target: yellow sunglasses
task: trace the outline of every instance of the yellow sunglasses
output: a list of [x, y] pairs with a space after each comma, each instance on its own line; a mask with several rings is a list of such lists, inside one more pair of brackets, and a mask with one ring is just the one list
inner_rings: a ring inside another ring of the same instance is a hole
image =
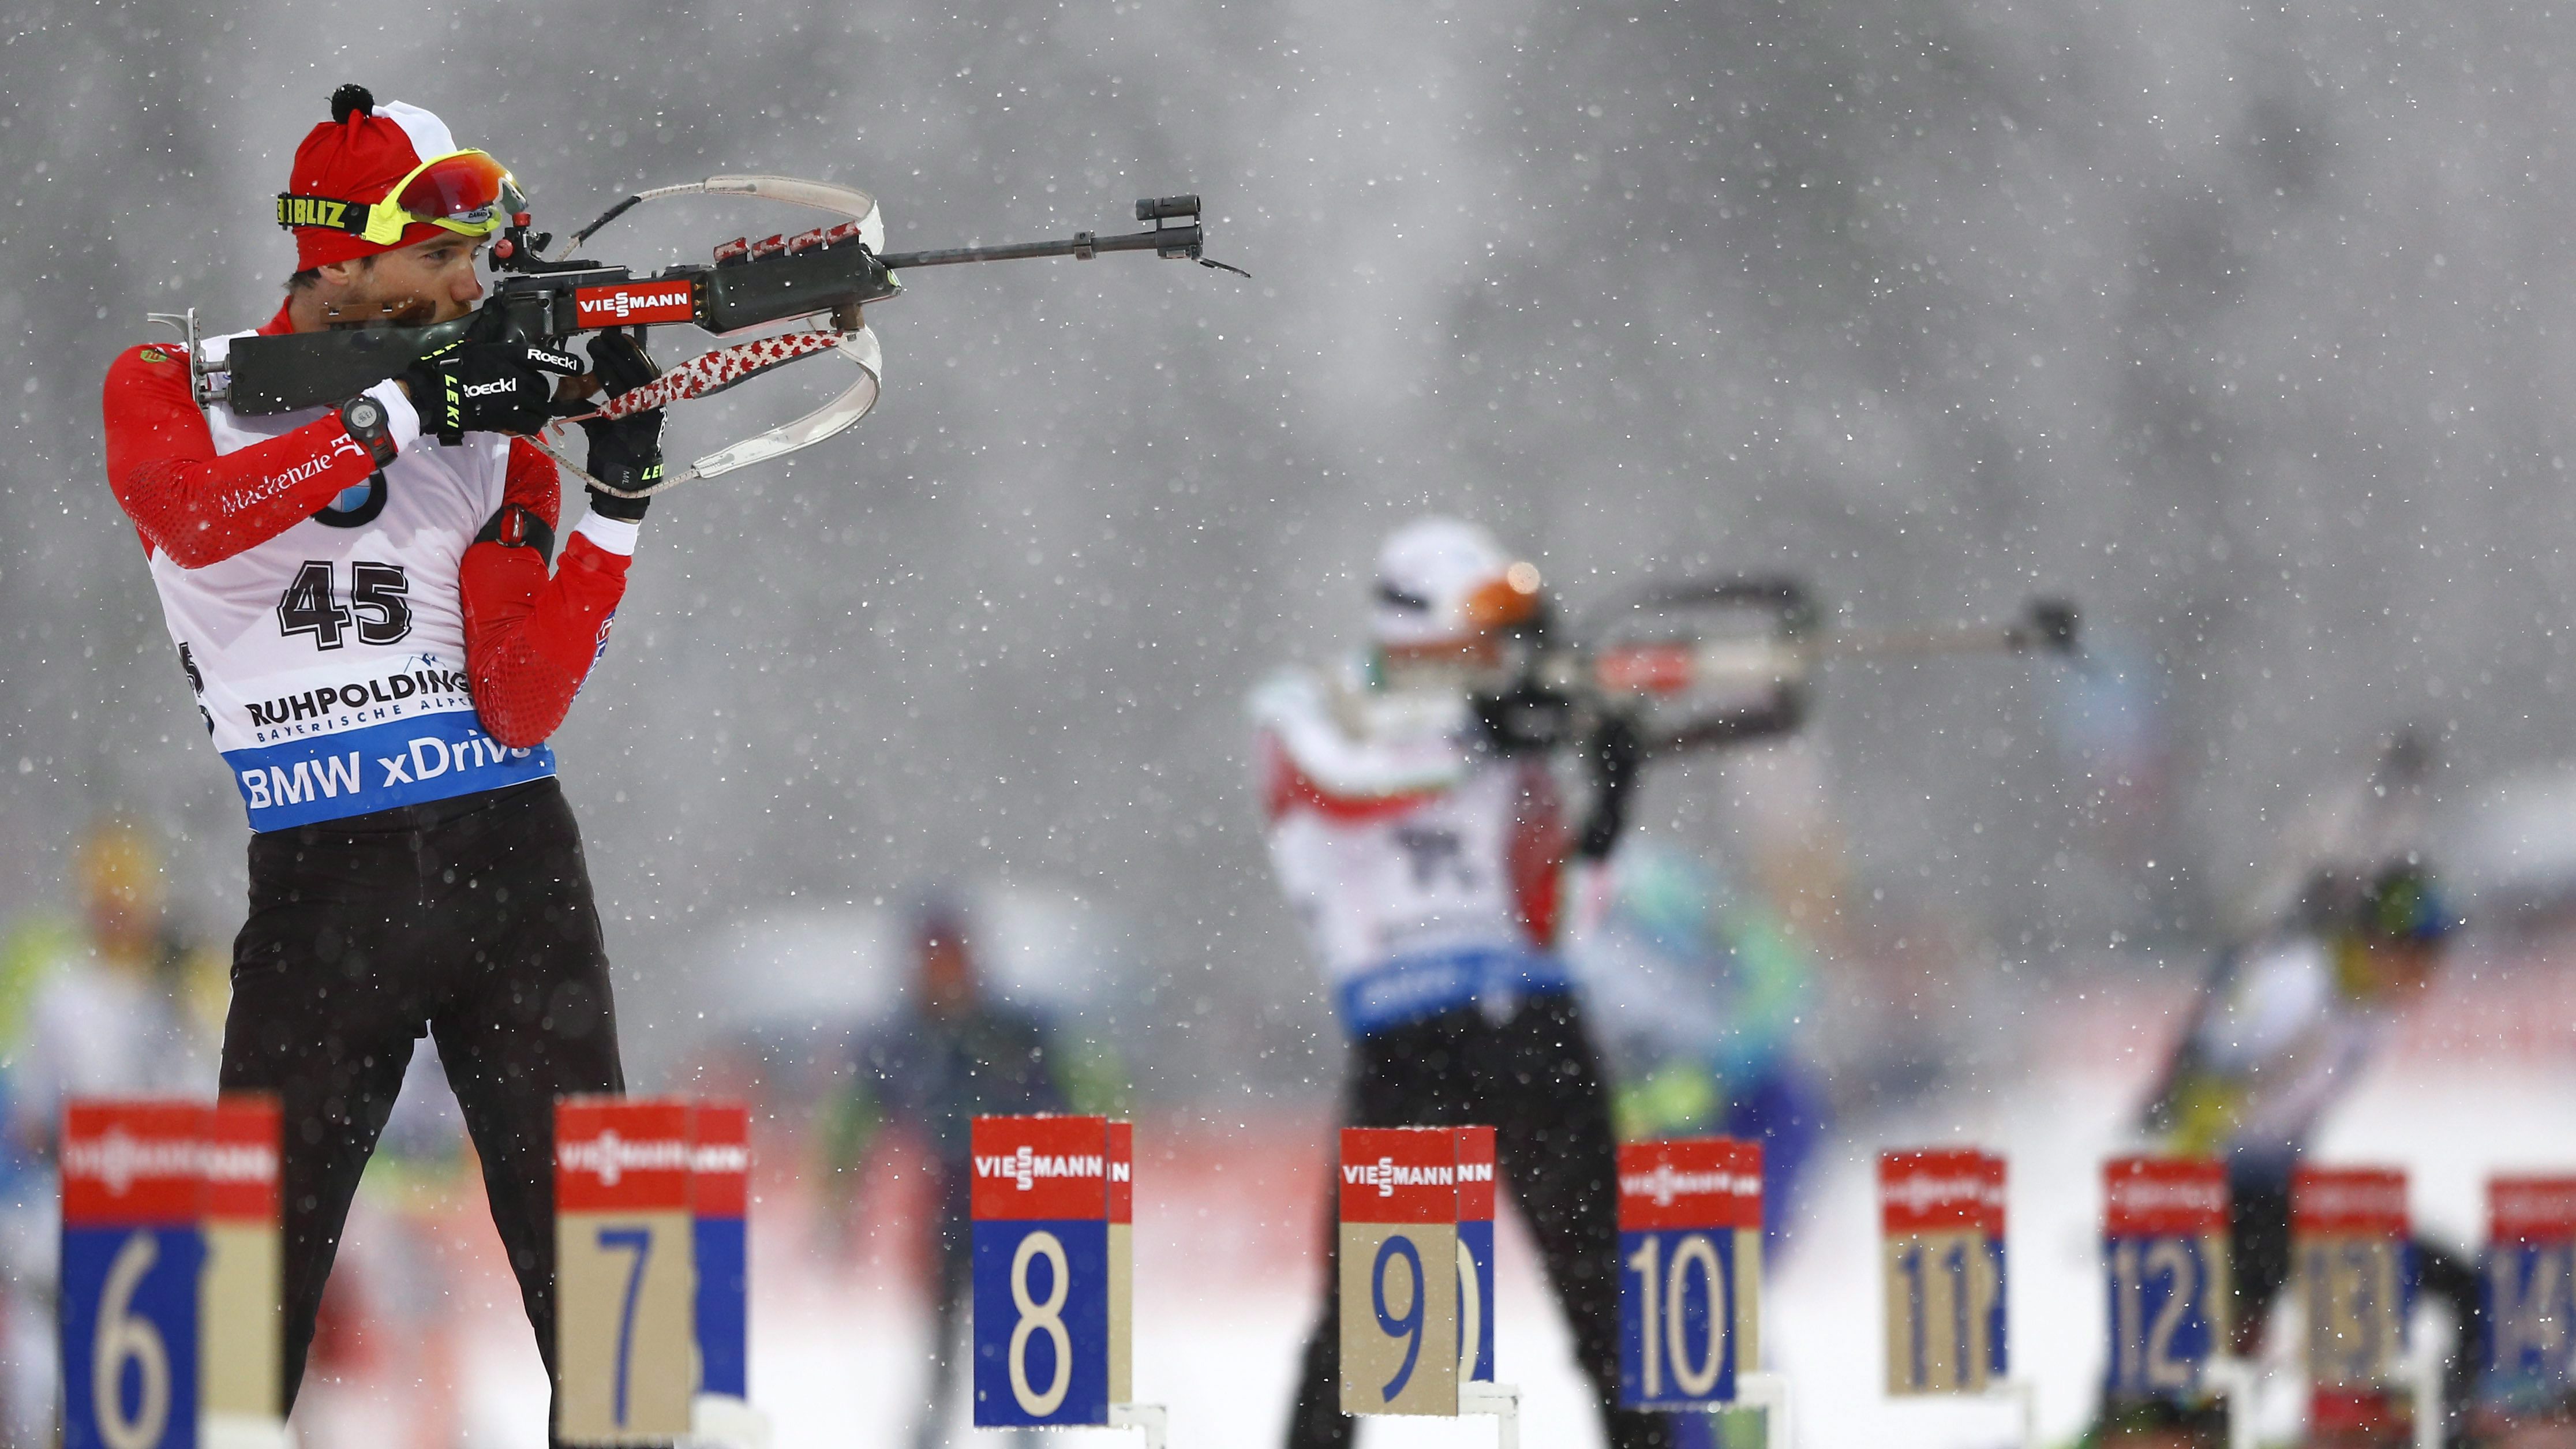
[[509, 171], [486, 152], [463, 149], [426, 160], [398, 181], [381, 202], [355, 203], [328, 197], [282, 193], [277, 196], [277, 222], [282, 228], [317, 227], [348, 232], [381, 247], [395, 244], [409, 225], [430, 224], [474, 239], [489, 236], [526, 208], [525, 197]]

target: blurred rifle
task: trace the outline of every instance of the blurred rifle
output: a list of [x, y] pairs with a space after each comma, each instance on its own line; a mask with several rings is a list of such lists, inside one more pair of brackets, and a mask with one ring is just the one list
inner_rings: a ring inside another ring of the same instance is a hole
[[861, 308], [901, 294], [903, 270], [965, 263], [1140, 251], [1242, 273], [1204, 257], [1199, 197], [1184, 195], [1139, 200], [1134, 215], [1151, 229], [1107, 236], [1084, 231], [1067, 240], [899, 253], [885, 251], [882, 215], [870, 194], [836, 184], [776, 176], [719, 176], [630, 195], [568, 240], [569, 251], [639, 204], [685, 195], [745, 196], [838, 214], [842, 221], [798, 234], [736, 240], [715, 248], [712, 264], [682, 264], [639, 278], [627, 267], [582, 259], [548, 260], [551, 234], [531, 233], [529, 213], [517, 213], [490, 250], [497, 283], [482, 307], [463, 318], [427, 326], [402, 326], [396, 308], [313, 333], [242, 337], [210, 350], [199, 342], [194, 314], [154, 314], [149, 321], [179, 328], [187, 338], [199, 403], [225, 402], [238, 415], [265, 415], [336, 403], [397, 375], [424, 356], [458, 341], [538, 343], [561, 350], [565, 339], [591, 330], [686, 323], [720, 336], [798, 319], [808, 326], [713, 348], [671, 368], [653, 383], [611, 400], [558, 402], [561, 418], [618, 417], [716, 393], [789, 363], [830, 353], [848, 358], [862, 373], [841, 395], [807, 416], [702, 457], [658, 486], [720, 474], [812, 445], [855, 424], [876, 404], [882, 377], [881, 352]]
[[2075, 604], [2059, 599], [2032, 599], [2014, 619], [1870, 631], [1822, 629], [1806, 588], [1794, 579], [1764, 578], [1689, 581], [1648, 589], [1558, 641], [1544, 624], [1524, 641], [1503, 682], [1485, 681], [1477, 705], [1490, 731], [1505, 739], [1575, 738], [1613, 717], [1625, 724], [1646, 754], [1666, 754], [1786, 732], [1802, 723], [1814, 672], [1829, 661], [1916, 659], [1942, 655], [2041, 654], [2078, 659], [2079, 614]]

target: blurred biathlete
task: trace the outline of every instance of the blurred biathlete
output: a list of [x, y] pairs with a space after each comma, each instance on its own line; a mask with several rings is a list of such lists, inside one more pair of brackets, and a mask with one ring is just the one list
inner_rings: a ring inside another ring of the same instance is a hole
[[911, 1443], [918, 1449], [937, 1449], [948, 1441], [949, 1422], [968, 1367], [957, 1340], [972, 1307], [972, 1123], [978, 1115], [1022, 1115], [1098, 1110], [1105, 1104], [1084, 1099], [1083, 1080], [1044, 1017], [987, 989], [974, 948], [971, 921], [961, 900], [935, 895], [920, 904], [913, 918], [914, 979], [909, 999], [892, 1019], [859, 1043], [849, 1088], [828, 1104], [824, 1130], [826, 1165], [838, 1173], [858, 1168], [885, 1129], [910, 1130], [926, 1150], [936, 1200], [926, 1228], [933, 1267], [933, 1328], [928, 1379], [916, 1410]]
[[[1515, 637], [1543, 628], [1546, 612], [1536, 569], [1508, 554], [1480, 527], [1431, 517], [1400, 528], [1379, 552], [1371, 617], [1374, 648], [1336, 673], [1288, 672], [1263, 685], [1252, 701], [1271, 856], [1282, 888], [1330, 979], [1339, 1016], [1354, 1040], [1341, 1121], [1357, 1127], [1489, 1123], [1497, 1129], [1500, 1176], [1532, 1228], [1615, 1449], [1659, 1449], [1673, 1442], [1662, 1417], [1618, 1410], [1617, 1267], [1611, 1098], [1572, 978], [1556, 949], [1561, 874], [1571, 858], [1600, 861], [1616, 840], [1641, 753], [1632, 729], [1614, 716], [1581, 740], [1524, 732], [1520, 721], [1566, 717], [1525, 696], [1483, 697]], [[1331, 1449], [1352, 1443], [1354, 1422], [1338, 1410], [1339, 1281], [1328, 1223], [1322, 1313], [1307, 1344], [1287, 1442], [1294, 1449]], [[1591, 797], [1581, 828], [1571, 826], [1550, 758], [1562, 750], [1587, 762]]]
[[[2220, 1158], [2226, 1165], [2231, 1198], [2233, 1353], [2249, 1360], [2260, 1355], [2270, 1314], [2292, 1273], [2291, 1179], [2325, 1113], [2354, 1087], [2392, 1024], [2429, 986], [2454, 925], [2429, 869], [2412, 854], [2374, 866], [2318, 869], [2286, 930], [2220, 957], [2144, 1117], [2145, 1128], [2172, 1155]], [[2437, 1245], [2414, 1244], [2421, 1289], [2441, 1302], [2457, 1327], [2446, 1378], [2447, 1442], [2456, 1442], [2478, 1345], [2478, 1295], [2475, 1268]], [[2105, 1427], [2155, 1428], [2168, 1412], [2142, 1406]]]
[[[552, 1099], [623, 1088], [606, 953], [578, 832], [545, 745], [605, 645], [645, 507], [597, 492], [549, 574], [561, 507], [557, 468], [522, 436], [542, 428], [559, 378], [585, 372], [577, 359], [525, 346], [462, 342], [336, 407], [251, 418], [196, 401], [182, 350], [141, 345], [116, 358], [103, 390], [109, 484], [138, 531], [197, 709], [249, 807], [249, 915], [235, 942], [220, 1068], [223, 1089], [274, 1092], [284, 1109], [284, 1398], [292, 1404], [349, 1204], [421, 1034], [433, 1035], [482, 1162], [490, 1205], [542, 1355], [553, 1349]], [[480, 297], [476, 255], [520, 203], [508, 174], [485, 152], [460, 149], [437, 116], [345, 85], [298, 149], [277, 217], [294, 225], [298, 268], [263, 336], [383, 319], [422, 324], [464, 316]], [[660, 417], [590, 427], [589, 472], [630, 490], [658, 475]], [[622, 334], [590, 348], [597, 379], [616, 392], [651, 379], [653, 367]]]

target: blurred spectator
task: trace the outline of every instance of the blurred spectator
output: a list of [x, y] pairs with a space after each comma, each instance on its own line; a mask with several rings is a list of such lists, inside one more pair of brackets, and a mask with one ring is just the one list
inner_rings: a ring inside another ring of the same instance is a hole
[[11, 1443], [37, 1443], [49, 1428], [55, 1373], [51, 1316], [56, 1245], [55, 1194], [50, 1169], [64, 1103], [73, 1097], [151, 1095], [213, 1097], [226, 986], [224, 954], [186, 939], [166, 916], [163, 867], [149, 836], [132, 821], [110, 817], [91, 826], [76, 851], [79, 917], [38, 916], [19, 923], [0, 947], [0, 1150], [0, 1433]]
[[1100, 1073], [1084, 1070], [1041, 1016], [986, 993], [974, 951], [972, 924], [959, 901], [933, 895], [916, 910], [911, 937], [915, 978], [898, 1013], [859, 1046], [855, 1073], [823, 1128], [827, 1166], [844, 1171], [864, 1161], [880, 1134], [893, 1129], [917, 1136], [929, 1159], [935, 1207], [928, 1224], [932, 1241], [934, 1326], [929, 1379], [912, 1436], [916, 1449], [934, 1449], [943, 1442], [965, 1364], [956, 1341], [971, 1303], [971, 1124], [976, 1116], [1104, 1110], [1109, 1104], [1096, 1099]]

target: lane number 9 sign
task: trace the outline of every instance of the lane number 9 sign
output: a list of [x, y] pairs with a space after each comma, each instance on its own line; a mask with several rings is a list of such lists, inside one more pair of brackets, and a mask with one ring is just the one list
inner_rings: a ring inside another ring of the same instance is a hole
[[1338, 1252], [1340, 1407], [1347, 1415], [1457, 1415], [1462, 1374], [1461, 1286], [1477, 1281], [1462, 1253], [1460, 1233], [1459, 1134], [1451, 1128], [1349, 1128], [1340, 1138]]
[[1738, 1375], [1758, 1366], [1762, 1193], [1761, 1144], [1715, 1138], [1627, 1144], [1620, 1149], [1618, 1177], [1621, 1264], [1620, 1394], [1623, 1407], [1658, 1410], [1702, 1409], [1734, 1402]]

